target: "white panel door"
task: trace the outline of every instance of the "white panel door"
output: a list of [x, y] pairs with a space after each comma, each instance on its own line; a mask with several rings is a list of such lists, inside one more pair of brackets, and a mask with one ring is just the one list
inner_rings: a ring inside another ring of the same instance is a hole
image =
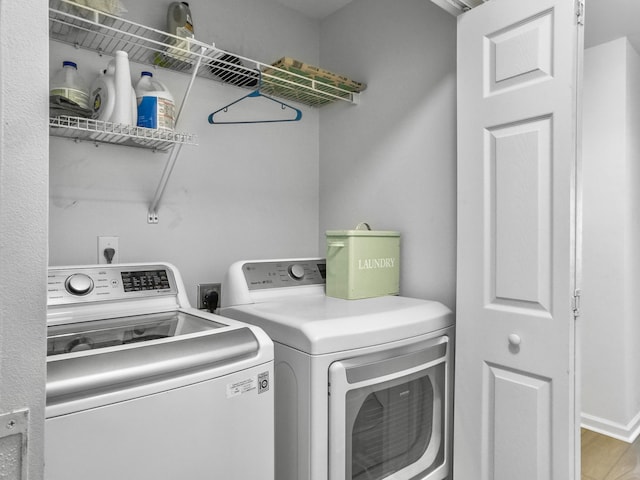
[[579, 480], [579, 432], [576, 413], [576, 371], [574, 295], [576, 289], [577, 133], [578, 92], [582, 50], [582, 29], [577, 19], [575, 0], [493, 0], [458, 17], [458, 250], [454, 460], [454, 480]]

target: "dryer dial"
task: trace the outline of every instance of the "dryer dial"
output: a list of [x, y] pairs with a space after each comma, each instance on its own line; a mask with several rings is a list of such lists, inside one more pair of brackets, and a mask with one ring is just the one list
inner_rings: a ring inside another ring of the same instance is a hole
[[73, 295], [81, 296], [86, 295], [92, 291], [94, 286], [93, 280], [88, 275], [77, 273], [79, 274], [74, 274], [68, 277], [65, 282], [65, 287], [67, 291]]
[[294, 264], [290, 266], [289, 266], [288, 270], [291, 277], [296, 280], [302, 280], [304, 277], [305, 273], [304, 268], [302, 265], [298, 264]]

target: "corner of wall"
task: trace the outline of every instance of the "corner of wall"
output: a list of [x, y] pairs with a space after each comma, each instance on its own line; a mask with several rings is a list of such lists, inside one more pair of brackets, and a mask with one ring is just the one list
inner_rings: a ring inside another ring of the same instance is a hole
[[583, 355], [582, 370], [582, 416], [594, 419], [601, 425], [625, 425], [634, 414], [629, 411], [633, 402], [635, 381], [630, 382], [630, 372], [633, 368], [629, 360], [632, 350], [628, 343], [627, 295], [625, 295], [625, 273], [628, 268], [623, 249], [626, 225], [625, 209], [627, 202], [626, 188], [621, 188], [626, 174], [626, 75], [626, 49], [623, 38], [587, 49], [585, 55], [583, 110], [583, 152], [582, 156], [583, 192], [583, 315], [581, 321], [583, 326], [582, 343]]
[[635, 347], [640, 340], [640, 300], [637, 293], [640, 288], [640, 253], [637, 247], [640, 243], [640, 170], [640, 88], [640, 54], [629, 40], [626, 38], [626, 120], [625, 124], [626, 160], [626, 173], [624, 180], [627, 193], [626, 214], [625, 253], [627, 260], [627, 267], [625, 283], [626, 315], [629, 328], [629, 334], [627, 338], [629, 355], [629, 370], [627, 374], [632, 389], [628, 408], [630, 416], [640, 416], [640, 351]]

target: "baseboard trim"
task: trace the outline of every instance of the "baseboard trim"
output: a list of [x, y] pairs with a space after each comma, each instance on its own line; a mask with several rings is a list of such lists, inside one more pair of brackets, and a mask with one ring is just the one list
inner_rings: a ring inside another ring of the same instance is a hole
[[640, 434], [640, 411], [634, 418], [626, 425], [584, 413], [581, 414], [581, 427], [630, 443], [632, 443], [637, 439]]

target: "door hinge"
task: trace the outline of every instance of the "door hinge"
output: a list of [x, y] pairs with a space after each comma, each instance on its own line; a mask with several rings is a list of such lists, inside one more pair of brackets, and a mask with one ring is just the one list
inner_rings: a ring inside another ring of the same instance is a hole
[[578, 318], [581, 314], [580, 308], [581, 300], [581, 290], [579, 289], [575, 289], [572, 301], [572, 306], [574, 317], [574, 318]]
[[576, 0], [576, 10], [577, 24], [584, 27], [585, 4], [585, 0]]

